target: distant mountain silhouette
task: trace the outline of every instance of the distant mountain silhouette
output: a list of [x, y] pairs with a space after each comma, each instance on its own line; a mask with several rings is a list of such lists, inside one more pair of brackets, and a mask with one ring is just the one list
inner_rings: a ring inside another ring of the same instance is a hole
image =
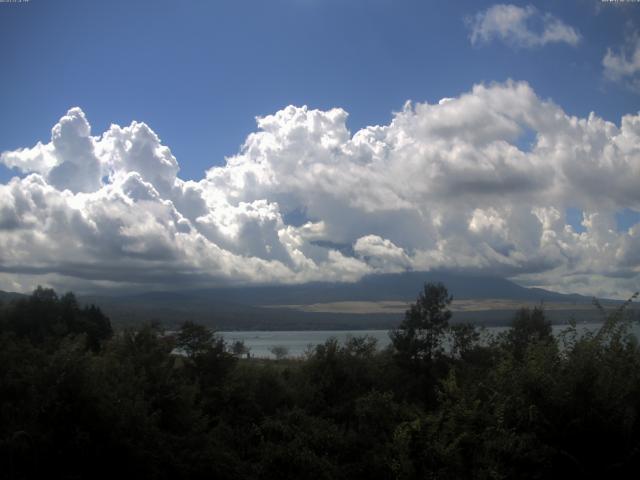
[[9, 292], [1, 291], [0, 289], [0, 302], [5, 303], [7, 303], [16, 299], [20, 298], [24, 296], [24, 294], [13, 292]]
[[130, 299], [166, 301], [181, 299], [209, 299], [255, 306], [323, 303], [343, 301], [381, 301], [385, 300], [414, 301], [425, 282], [442, 282], [456, 299], [501, 299], [535, 301], [578, 302], [590, 302], [592, 298], [574, 294], [568, 295], [537, 288], [526, 288], [504, 278], [489, 276], [473, 276], [440, 272], [405, 272], [396, 274], [369, 275], [354, 283], [344, 283], [314, 282], [297, 285], [279, 285], [230, 287], [182, 292], [157, 292], [134, 295]]
[[[478, 300], [489, 299], [512, 300], [531, 304], [550, 302], [582, 305], [591, 303], [591, 298], [575, 294], [568, 295], [537, 288], [525, 288], [501, 277], [459, 274], [444, 272], [407, 272], [395, 274], [369, 275], [354, 283], [315, 282], [298, 285], [241, 286], [173, 291], [158, 291], [121, 295], [79, 295], [80, 302], [98, 304], [116, 324], [137, 324], [141, 322], [157, 320], [171, 328], [186, 320], [190, 320], [214, 326], [218, 329], [276, 330], [281, 329], [351, 329], [388, 328], [397, 324], [403, 315], [396, 313], [365, 314], [361, 313], [331, 313], [305, 312], [283, 307], [289, 305], [305, 305], [352, 301], [367, 302], [391, 301], [414, 302], [425, 282], [442, 282], [456, 300]], [[453, 320], [497, 324], [509, 322], [513, 311], [485, 311], [479, 312], [456, 312]], [[1, 292], [0, 300], [9, 301], [20, 294]]]

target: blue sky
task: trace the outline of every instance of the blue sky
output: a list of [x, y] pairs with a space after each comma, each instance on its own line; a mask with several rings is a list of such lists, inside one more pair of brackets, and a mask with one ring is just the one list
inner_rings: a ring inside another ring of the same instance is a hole
[[26, 290], [39, 283], [67, 288], [104, 287], [162, 288], [180, 281], [187, 285], [354, 280], [366, 274], [417, 269], [478, 270], [557, 290], [620, 297], [640, 288], [640, 26], [640, 3], [589, 0], [524, 2], [381, 0], [51, 1], [29, 0], [0, 6], [0, 289]]
[[569, 113], [585, 117], [590, 111], [617, 123], [622, 115], [640, 110], [640, 95], [603, 78], [602, 59], [608, 47], [623, 45], [626, 31], [638, 26], [640, 7], [633, 5], [608, 5], [593, 1], [535, 2], [539, 10], [551, 13], [579, 30], [584, 39], [578, 47], [567, 45], [529, 49], [511, 47], [497, 40], [485, 46], [472, 46], [464, 18], [490, 6], [491, 2], [465, 1], [369, 0], [326, 0], [108, 1], [32, 0], [25, 4], [0, 4], [0, 61], [3, 66], [0, 84], [0, 152], [49, 140], [51, 125], [72, 106], [81, 106], [91, 121], [94, 132], [103, 132], [111, 123], [126, 124], [138, 119], [150, 124], [179, 160], [182, 178], [201, 178], [206, 168], [237, 152], [246, 135], [255, 129], [254, 116], [270, 114], [289, 104], [325, 109], [338, 106], [350, 112], [348, 124], [352, 132], [367, 125], [387, 123], [406, 100], [435, 102], [443, 97], [455, 96], [482, 81], [527, 80], [542, 98], [551, 98]]

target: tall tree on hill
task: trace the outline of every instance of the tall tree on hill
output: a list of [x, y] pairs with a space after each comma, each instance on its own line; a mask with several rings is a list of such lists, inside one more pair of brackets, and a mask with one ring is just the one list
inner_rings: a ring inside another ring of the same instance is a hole
[[390, 333], [396, 355], [403, 361], [415, 364], [430, 362], [443, 351], [443, 340], [448, 329], [451, 312], [449, 308], [453, 298], [442, 283], [425, 283], [424, 287], [416, 301], [405, 313], [404, 319], [398, 328]]

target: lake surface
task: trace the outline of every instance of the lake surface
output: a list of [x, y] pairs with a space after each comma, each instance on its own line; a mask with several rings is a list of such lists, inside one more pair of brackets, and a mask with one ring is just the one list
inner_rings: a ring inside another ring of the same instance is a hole
[[249, 331], [217, 332], [229, 343], [240, 340], [250, 349], [251, 357], [275, 358], [270, 349], [279, 345], [287, 349], [289, 358], [303, 356], [308, 349], [323, 343], [330, 338], [336, 338], [341, 344], [350, 337], [367, 335], [376, 338], [378, 343], [378, 348], [385, 348], [390, 342], [387, 330], [359, 330], [355, 331]]
[[[229, 343], [240, 340], [250, 349], [251, 357], [270, 358], [275, 358], [270, 349], [277, 346], [287, 348], [288, 357], [297, 357], [304, 356], [306, 351], [320, 344], [333, 337], [342, 343], [350, 337], [367, 335], [376, 339], [378, 348], [382, 349], [390, 344], [389, 330], [355, 330], [351, 331], [239, 331], [217, 332]], [[596, 331], [602, 324], [600, 323], [578, 324], [578, 331]], [[485, 335], [495, 335], [508, 329], [508, 327], [484, 327]], [[557, 335], [569, 325], [553, 325], [553, 332]], [[634, 322], [632, 330], [640, 339], [640, 325]]]

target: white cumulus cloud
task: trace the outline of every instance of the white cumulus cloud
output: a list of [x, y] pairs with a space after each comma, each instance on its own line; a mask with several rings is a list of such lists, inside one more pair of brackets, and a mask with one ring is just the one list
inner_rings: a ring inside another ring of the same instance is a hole
[[[1, 154], [0, 161], [24, 173], [0, 186], [0, 288], [26, 290], [39, 283], [85, 290], [98, 287], [163, 288], [228, 284], [353, 280], [370, 273], [441, 269], [490, 272], [540, 286], [620, 297], [640, 287], [640, 224], [619, 232], [614, 215], [622, 209], [640, 210], [640, 115], [625, 115], [617, 125], [592, 114], [585, 118], [568, 115], [560, 106], [538, 97], [527, 83], [509, 81], [501, 84], [477, 85], [470, 91], [438, 103], [407, 103], [388, 125], [366, 127], [352, 134], [346, 127], [347, 112], [338, 108], [326, 111], [291, 106], [257, 120], [257, 130], [248, 135], [239, 152], [227, 159], [224, 165], [211, 167], [200, 182], [179, 179], [179, 163], [159, 137], [145, 123], [115, 126], [96, 136], [79, 107], [69, 110], [52, 129], [51, 142]], [[583, 210], [582, 228], [575, 229], [566, 218], [567, 208]], [[523, 148], [521, 139], [534, 133], [534, 144]]]
[[530, 5], [524, 7], [508, 4], [496, 4], [487, 9], [467, 18], [466, 22], [470, 30], [470, 39], [472, 44], [477, 45], [489, 43], [493, 40], [500, 40], [510, 46], [528, 48], [540, 47], [552, 43], [565, 43], [574, 47], [581, 41], [581, 36], [578, 31], [550, 13], [544, 13]]

